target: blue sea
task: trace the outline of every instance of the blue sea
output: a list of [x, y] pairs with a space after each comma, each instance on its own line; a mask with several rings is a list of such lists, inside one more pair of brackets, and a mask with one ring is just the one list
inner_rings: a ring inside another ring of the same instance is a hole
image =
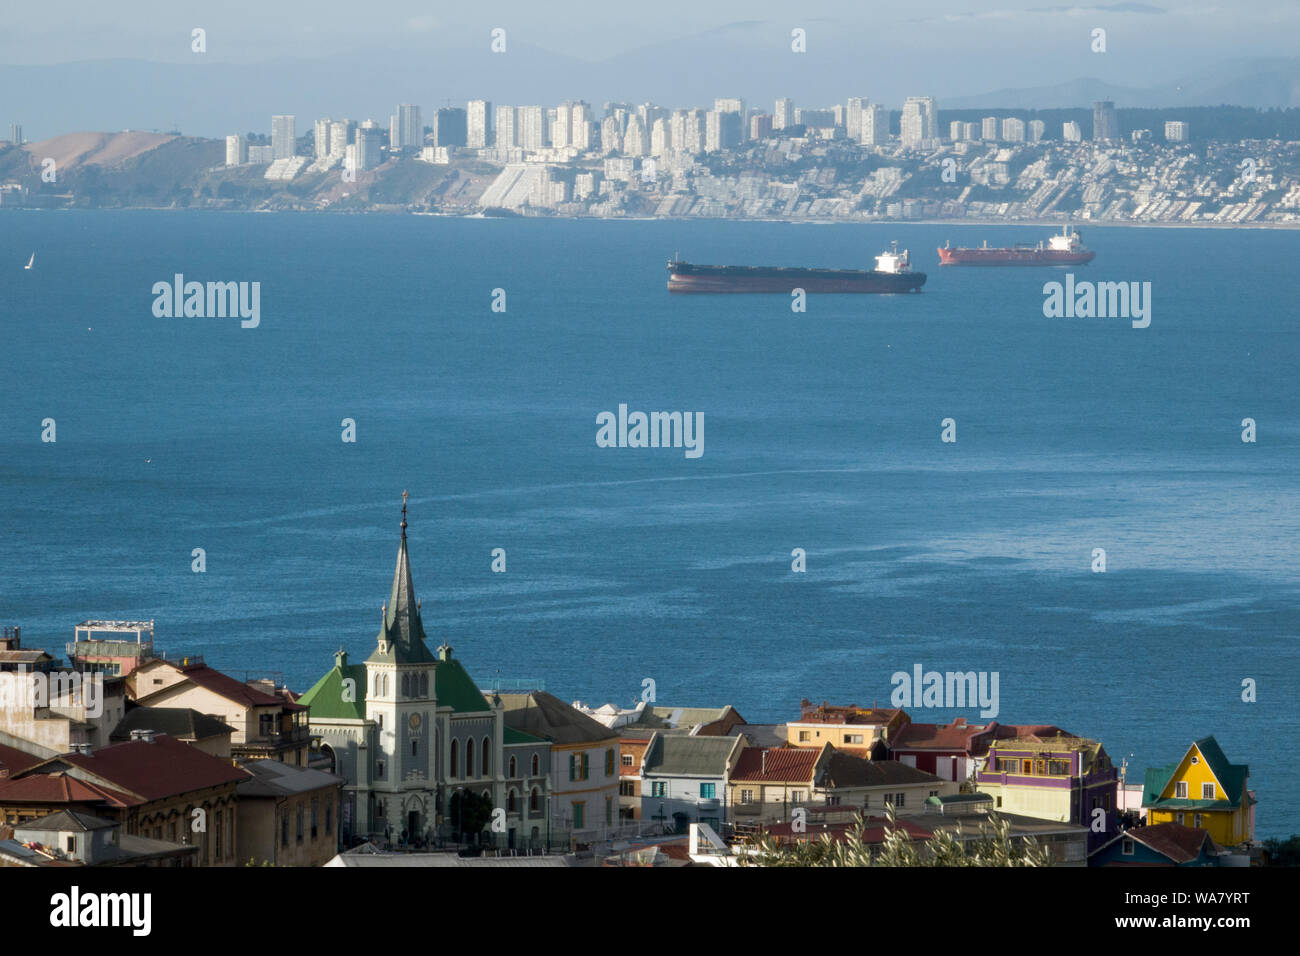
[[[448, 642], [479, 680], [539, 680], [561, 699], [630, 705], [651, 677], [659, 704], [734, 706], [753, 723], [794, 718], [801, 699], [886, 706], [896, 670], [997, 671], [1001, 723], [1051, 723], [1100, 740], [1136, 781], [1145, 767], [1177, 761], [1192, 740], [1213, 733], [1232, 761], [1249, 763], [1260, 837], [1300, 832], [1300, 768], [1291, 752], [1300, 715], [1300, 498], [1299, 232], [1091, 227], [1083, 238], [1099, 255], [1075, 279], [1151, 282], [1151, 327], [1119, 319], [1045, 318], [1043, 286], [1063, 269], [938, 269], [936, 246], [1041, 240], [1049, 227], [520, 220], [250, 213], [17, 211], [0, 219], [0, 617], [57, 655], [85, 618], [157, 619], [157, 643], [171, 654], [197, 653], [235, 676], [276, 674], [301, 691], [329, 667], [339, 646], [360, 659], [372, 649], [393, 573], [403, 490], [409, 490], [409, 549], [431, 643]], [[802, 314], [783, 296], [669, 296], [663, 266], [672, 253], [696, 262], [864, 267], [895, 238], [930, 277], [921, 296], [810, 296]], [[260, 282], [260, 326], [241, 329], [239, 319], [155, 318], [152, 287], [179, 272], [188, 280]], [[628, 409], [702, 413], [705, 451], [596, 447], [596, 415]], [[914, 720], [978, 719], [978, 711], [909, 708]], [[506, 549], [506, 573], [492, 573], [492, 549]], [[1257, 422], [1257, 442], [1241, 441], [1243, 418]], [[943, 419], [956, 421], [956, 443], [940, 441]], [[341, 441], [343, 418], [356, 421], [356, 443]], [[792, 572], [793, 549], [806, 550], [807, 572]], [[1092, 572], [1094, 548], [1106, 550], [1106, 572]], [[45, 418], [56, 420], [56, 442], [41, 441]], [[506, 312], [492, 311], [493, 289], [505, 289]], [[206, 572], [192, 572], [193, 549], [205, 550]]]

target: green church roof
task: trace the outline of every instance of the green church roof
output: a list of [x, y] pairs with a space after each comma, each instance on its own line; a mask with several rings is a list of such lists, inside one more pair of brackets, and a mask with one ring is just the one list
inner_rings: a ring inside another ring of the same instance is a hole
[[[310, 689], [298, 698], [298, 703], [310, 709], [309, 719], [332, 720], [336, 719], [365, 720], [367, 676], [365, 664], [347, 665], [345, 653], [340, 652], [336, 657], [335, 667], [329, 671]], [[343, 681], [349, 678], [353, 679], [352, 701], [345, 700]]]

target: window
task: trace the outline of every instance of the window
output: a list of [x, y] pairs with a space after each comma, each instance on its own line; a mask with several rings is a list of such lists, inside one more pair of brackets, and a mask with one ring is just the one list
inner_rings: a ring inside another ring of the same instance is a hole
[[533, 754], [531, 760], [531, 776], [539, 776], [539, 757], [537, 754]]
[[742, 789], [740, 792], [741, 803], [746, 804], [750, 804], [754, 803], [754, 791], [751, 789]]
[[1005, 773], [1017, 774], [1019, 771], [1019, 761], [1014, 758], [999, 758], [997, 762], [999, 771]]
[[605, 822], [606, 826], [611, 826], [613, 819], [613, 801], [611, 797], [606, 797], [605, 802]]
[[482, 776], [490, 776], [492, 772], [491, 768], [492, 764], [491, 757], [491, 738], [485, 736], [482, 747], [482, 755], [481, 772]]
[[629, 754], [621, 754], [621, 765], [625, 767], [630, 767], [634, 765], [633, 755]]
[[539, 789], [535, 787], [530, 790], [529, 809], [531, 813], [536, 813], [539, 809]]
[[1135, 841], [1132, 839], [1127, 837], [1122, 840], [1121, 849], [1122, 855], [1134, 855], [1135, 851]]
[[1202, 782], [1202, 799], [1211, 800], [1216, 799], [1216, 793], [1215, 784], [1212, 782]]
[[613, 749], [606, 749], [605, 758], [605, 772], [606, 776], [612, 776], [615, 772], [615, 754]]
[[798, 738], [799, 742], [807, 742], [811, 740], [810, 731], [801, 730], [798, 734]]
[[384, 761], [380, 760], [376, 762], [376, 777], [381, 778], [385, 777], [385, 765]]
[[939, 791], [935, 790], [931, 790], [928, 794], [929, 797], [936, 797], [939, 795]]
[[571, 754], [569, 760], [569, 780], [588, 780], [588, 754], [584, 753], [578, 754]]
[[302, 843], [304, 833], [304, 812], [302, 807], [298, 807], [296, 813], [296, 842]]
[[474, 739], [471, 737], [467, 743], [465, 749], [465, 776], [468, 778], [474, 776], [474, 756], [475, 746]]
[[514, 779], [517, 775], [517, 760], [513, 754], [508, 761], [508, 776]]
[[76, 845], [75, 836], [69, 835], [66, 839], [66, 851], [69, 853], [76, 853]]
[[826, 806], [839, 806], [841, 799], [839, 795], [827, 795], [826, 800]]
[[634, 797], [636, 795], [635, 790], [635, 782], [630, 780], [625, 780], [620, 782], [620, 796]]
[[896, 809], [904, 807], [906, 794], [902, 792], [896, 793], [895, 805]]
[[332, 809], [332, 805], [327, 805], [325, 813], [325, 831], [326, 835], [331, 835], [333, 832], [332, 823], [333, 825]]
[[1176, 822], [1180, 824], [1184, 824], [1185, 820], [1185, 816], [1183, 812], [1178, 812], [1176, 815]]
[[507, 813], [516, 813], [516, 791], [512, 788], [508, 791], [507, 802]]
[[573, 805], [573, 823], [574, 829], [582, 829], [585, 825], [585, 803], [576, 801]]
[[653, 781], [651, 785], [651, 797], [667, 797], [666, 786], [666, 782], [662, 781]]
[[414, 757], [418, 756], [418, 739], [411, 739], [411, 756]]
[[263, 737], [268, 737], [274, 732], [274, 715], [270, 714], [259, 714], [259, 734]]
[[1188, 797], [1188, 785], [1186, 781], [1180, 781], [1175, 784], [1175, 797], [1179, 799], [1184, 799]]
[[713, 783], [701, 783], [699, 786], [699, 794], [701, 799], [716, 799], [716, 785]]
[[318, 826], [319, 800], [314, 798], [311, 803], [310, 834], [312, 839], [316, 839], [318, 835]]
[[1022, 767], [1021, 771], [1022, 775], [1032, 775], [1033, 760], [1029, 759], [1022, 759]]
[[453, 778], [459, 776], [458, 759], [458, 741], [453, 739], [450, 748], [450, 771], [449, 775]]
[[1202, 827], [1203, 818], [1201, 813], [1195, 813], [1193, 819], [1193, 827], [1198, 829]]
[[860, 734], [843, 734], [843, 743], [850, 745], [861, 745], [863, 742], [863, 736]]
[[289, 843], [289, 819], [287, 809], [281, 816], [281, 846], [287, 847]]
[[804, 802], [805, 798], [804, 790], [794, 790], [791, 794], [791, 802], [796, 803]]
[[1047, 761], [1047, 771], [1048, 775], [1063, 776], [1069, 774], [1069, 761], [1056, 759]]

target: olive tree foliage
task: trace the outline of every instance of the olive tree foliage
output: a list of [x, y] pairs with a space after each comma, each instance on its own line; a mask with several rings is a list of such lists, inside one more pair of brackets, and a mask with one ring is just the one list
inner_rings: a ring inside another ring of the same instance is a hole
[[846, 841], [838, 842], [828, 834], [792, 845], [783, 845], [770, 836], [751, 842], [746, 853], [738, 854], [741, 865], [768, 867], [1040, 867], [1053, 865], [1053, 857], [1049, 848], [1030, 838], [1011, 838], [1009, 823], [999, 818], [991, 826], [986, 822], [979, 823], [979, 838], [965, 842], [959, 839], [959, 829], [943, 829], [924, 842], [913, 841], [905, 830], [897, 826], [893, 806], [887, 805], [884, 842], [875, 851], [863, 841], [863, 824], [860, 820], [848, 833]]

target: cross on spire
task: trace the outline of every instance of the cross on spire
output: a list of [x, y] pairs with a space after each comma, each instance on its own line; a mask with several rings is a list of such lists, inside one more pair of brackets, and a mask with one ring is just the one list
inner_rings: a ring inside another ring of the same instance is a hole
[[405, 536], [407, 525], [407, 505], [408, 493], [405, 489], [402, 494], [403, 501], [402, 512], [402, 520], [400, 526], [402, 533], [402, 537], [405, 538]]

